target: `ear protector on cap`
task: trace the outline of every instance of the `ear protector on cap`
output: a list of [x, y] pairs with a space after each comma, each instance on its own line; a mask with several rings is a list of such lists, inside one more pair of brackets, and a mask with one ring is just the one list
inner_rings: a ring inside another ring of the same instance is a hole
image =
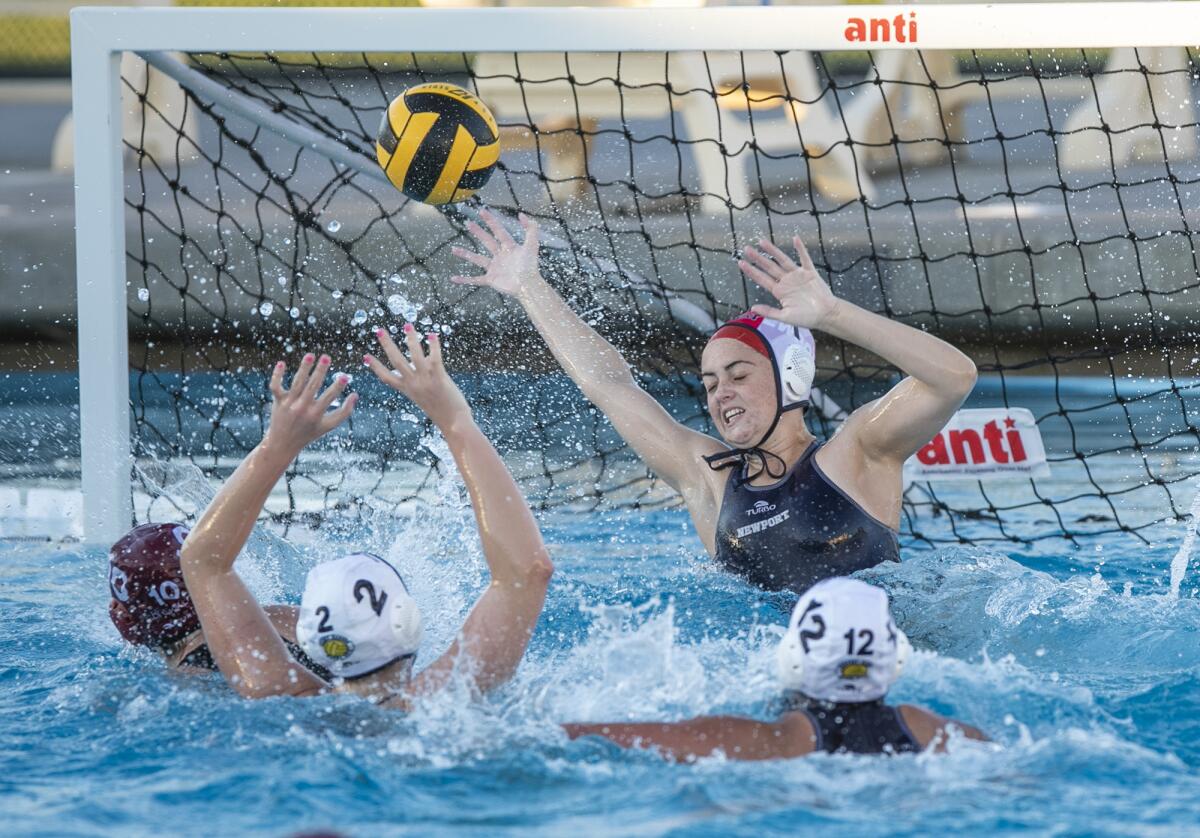
[[801, 597], [794, 610], [786, 633], [777, 650], [778, 673], [784, 688], [800, 692], [814, 699], [833, 702], [866, 702], [881, 699], [898, 678], [911, 652], [911, 646], [904, 632], [894, 625], [885, 591], [860, 581], [836, 576], [816, 584]]
[[719, 339], [735, 339], [771, 360], [776, 380], [780, 412], [806, 406], [810, 403], [812, 386], [815, 374], [815, 341], [809, 330], [759, 315], [753, 312], [747, 312], [723, 324], [710, 338], [710, 342]]

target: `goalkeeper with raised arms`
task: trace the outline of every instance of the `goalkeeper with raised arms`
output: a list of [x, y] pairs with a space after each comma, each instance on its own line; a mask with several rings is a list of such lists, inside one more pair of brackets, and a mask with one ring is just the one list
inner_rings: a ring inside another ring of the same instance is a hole
[[[471, 221], [467, 226], [485, 253], [456, 248], [454, 254], [485, 271], [482, 275], [452, 277], [456, 283], [488, 286], [518, 300], [564, 370], [657, 475], [681, 494], [705, 549], [718, 563], [764, 589], [803, 591], [818, 580], [843, 575], [897, 558], [903, 462], [930, 440], [966, 399], [977, 377], [970, 358], [940, 339], [837, 298], [817, 272], [799, 237], [794, 239], [799, 265], [769, 240], [747, 250], [738, 265], [745, 276], [772, 294], [779, 306], [760, 305], [716, 330], [703, 351], [701, 369], [709, 413], [725, 443], [683, 426], [638, 385], [621, 354], [573, 311], [539, 272], [537, 225], [522, 214], [523, 241], [517, 242], [495, 214], [484, 211], [486, 228]], [[856, 409], [826, 443], [820, 444], [804, 422], [815, 369], [812, 329], [870, 350], [907, 375], [883, 396]]]

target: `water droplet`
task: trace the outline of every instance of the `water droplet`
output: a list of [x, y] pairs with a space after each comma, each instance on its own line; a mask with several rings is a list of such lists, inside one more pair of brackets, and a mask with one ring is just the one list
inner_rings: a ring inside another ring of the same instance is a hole
[[137, 290], [137, 296], [139, 300], [143, 302], [147, 302], [150, 297], [150, 293], [148, 289], [143, 287]]
[[289, 310], [289, 314], [292, 319], [298, 319], [300, 315], [300, 311], [297, 307], [293, 307]]
[[278, 283], [281, 287], [286, 287], [288, 283], [287, 276], [280, 274], [277, 279]]
[[413, 413], [405, 411], [401, 413], [399, 418], [402, 421], [410, 423], [417, 423], [418, 421], [417, 417]]
[[331, 297], [335, 300], [341, 299], [343, 295], [342, 291], [336, 289], [331, 292]]
[[394, 315], [400, 315], [408, 303], [406, 299], [398, 294], [393, 294], [388, 297], [386, 301], [388, 310]]
[[306, 320], [307, 324], [311, 325], [315, 325], [317, 321], [314, 315], [309, 315]]
[[341, 223], [336, 220], [331, 220], [327, 225], [327, 230], [331, 233], [337, 233], [341, 228]]
[[398, 284], [402, 282], [402, 277], [398, 273], [390, 275], [389, 279], [390, 282]]
[[263, 301], [259, 307], [259, 313], [264, 317], [270, 316], [273, 311], [273, 304], [269, 301]]
[[361, 309], [357, 309], [350, 321], [351, 325], [358, 326], [366, 322], [367, 318], [366, 312]]

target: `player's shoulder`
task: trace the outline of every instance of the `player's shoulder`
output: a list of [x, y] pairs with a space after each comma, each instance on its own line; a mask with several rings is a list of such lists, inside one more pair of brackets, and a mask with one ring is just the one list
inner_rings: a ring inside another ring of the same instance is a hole
[[947, 718], [925, 708], [914, 705], [904, 704], [895, 706], [902, 720], [923, 749], [932, 745], [939, 751], [944, 748], [950, 729], [953, 728], [968, 739], [979, 741], [990, 741], [986, 735], [976, 727], [954, 719]]
[[895, 705], [896, 710], [904, 724], [916, 739], [922, 748], [927, 747], [929, 743], [943, 733], [948, 720], [936, 713], [920, 706], [909, 704]]
[[787, 744], [790, 756], [799, 756], [814, 752], [818, 747], [818, 734], [811, 718], [808, 713], [798, 710], [793, 710], [781, 714], [776, 724], [780, 729], [781, 737]]

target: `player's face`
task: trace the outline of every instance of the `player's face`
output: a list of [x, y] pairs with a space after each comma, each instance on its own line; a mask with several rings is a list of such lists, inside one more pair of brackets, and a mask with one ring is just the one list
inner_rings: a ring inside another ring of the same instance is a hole
[[702, 378], [707, 394], [707, 406], [716, 427], [726, 442], [736, 447], [746, 447], [760, 443], [775, 417], [777, 397], [773, 370], [770, 360], [737, 340], [719, 339], [710, 342], [703, 352], [701, 367]]

